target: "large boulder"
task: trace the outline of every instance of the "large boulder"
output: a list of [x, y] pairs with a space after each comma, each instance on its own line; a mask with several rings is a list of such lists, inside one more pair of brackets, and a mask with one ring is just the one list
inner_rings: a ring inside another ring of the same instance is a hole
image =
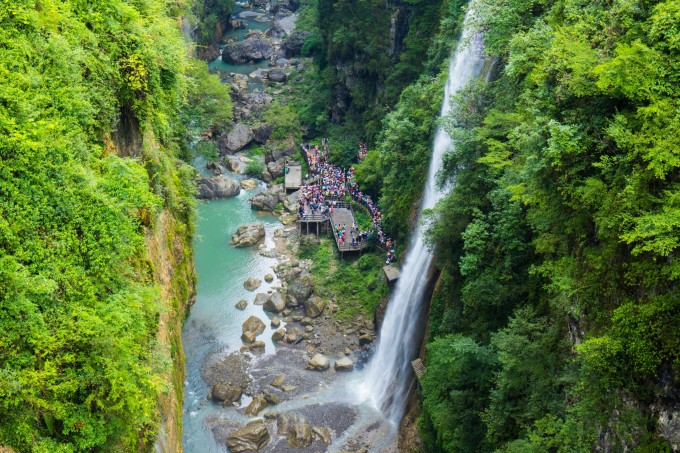
[[284, 159], [280, 159], [274, 162], [269, 162], [267, 165], [267, 169], [271, 175], [275, 178], [276, 178], [280, 177], [284, 175], [284, 171], [285, 165]]
[[199, 198], [206, 199], [217, 199], [233, 197], [240, 193], [240, 186], [236, 180], [220, 175], [215, 177], [203, 178], [198, 183]]
[[343, 357], [335, 361], [334, 365], [334, 369], [337, 371], [351, 371], [354, 367], [354, 363], [350, 358], [346, 357]]
[[255, 298], [253, 303], [256, 305], [264, 305], [267, 301], [269, 298], [268, 294], [264, 293], [258, 293]]
[[287, 58], [291, 58], [297, 55], [299, 55], [306, 39], [310, 34], [309, 32], [292, 32], [284, 41], [281, 47], [281, 49]]
[[283, 340], [285, 338], [286, 334], [286, 330], [285, 328], [281, 328], [277, 330], [272, 334], [272, 340], [275, 341], [279, 342]]
[[231, 171], [238, 174], [242, 174], [245, 173], [246, 165], [241, 159], [235, 156], [227, 156], [223, 161], [224, 165]]
[[286, 74], [283, 70], [279, 69], [271, 69], [268, 74], [268, 79], [273, 82], [285, 82], [287, 78]]
[[308, 317], [313, 318], [317, 317], [322, 314], [325, 307], [325, 302], [322, 298], [318, 296], [313, 296], [315, 297], [311, 297], [304, 302], [305, 311]]
[[271, 135], [273, 131], [273, 125], [269, 124], [261, 124], [256, 126], [252, 129], [254, 142], [255, 141], [261, 144], [265, 144]]
[[328, 428], [324, 427], [313, 427], [312, 430], [314, 434], [318, 437], [318, 439], [327, 444], [330, 444], [332, 441], [332, 437]]
[[245, 280], [243, 285], [245, 289], [249, 291], [253, 291], [258, 288], [261, 284], [261, 280], [255, 277], [250, 277]]
[[312, 427], [306, 419], [296, 414], [281, 414], [277, 419], [277, 434], [286, 436], [289, 447], [301, 448], [310, 446], [314, 441]]
[[279, 201], [277, 194], [270, 191], [264, 191], [253, 196], [250, 200], [251, 205], [251, 209], [258, 211], [267, 211], [271, 212], [275, 210], [277, 205]]
[[243, 179], [240, 184], [243, 189], [248, 190], [252, 190], [257, 188], [259, 184], [257, 180], [253, 179]]
[[305, 303], [313, 293], [314, 287], [312, 279], [308, 276], [294, 280], [294, 282], [289, 285], [286, 292], [287, 300], [287, 306], [294, 307]]
[[327, 370], [330, 366], [330, 362], [328, 358], [321, 354], [317, 353], [309, 361], [306, 367], [307, 369], [317, 371], [323, 371]]
[[276, 22], [274, 22], [272, 26], [272, 27], [265, 31], [265, 36], [270, 38], [279, 39], [284, 38], [287, 34], [285, 30]]
[[265, 447], [270, 440], [270, 436], [263, 420], [254, 420], [246, 425], [246, 426], [232, 433], [228, 436], [226, 444], [230, 451], [235, 453], [251, 451], [258, 451]]
[[274, 52], [274, 46], [269, 40], [256, 37], [250, 37], [238, 42], [226, 45], [222, 52], [222, 59], [225, 63], [238, 64], [243, 64], [251, 61], [255, 62], [271, 58]]
[[260, 222], [255, 222], [241, 225], [234, 234], [231, 239], [231, 244], [237, 247], [242, 247], [251, 246], [257, 243], [264, 238], [265, 234], [264, 224]]
[[214, 384], [211, 390], [211, 399], [222, 402], [226, 406], [240, 400], [242, 393], [241, 388], [234, 386], [222, 384]]
[[264, 409], [268, 406], [266, 399], [263, 395], [256, 395], [250, 403], [245, 409], [245, 413], [250, 416], [256, 416]]
[[284, 310], [286, 305], [283, 297], [279, 292], [275, 292], [270, 295], [268, 299], [264, 304], [264, 309], [270, 312], [275, 313], [279, 313]]
[[254, 316], [250, 316], [242, 325], [242, 333], [248, 333], [246, 332], [252, 333], [256, 336], [264, 332], [266, 326], [258, 317]]
[[254, 137], [252, 130], [244, 124], [238, 123], [225, 135], [220, 138], [220, 150], [227, 153], [233, 153], [240, 150], [251, 142]]

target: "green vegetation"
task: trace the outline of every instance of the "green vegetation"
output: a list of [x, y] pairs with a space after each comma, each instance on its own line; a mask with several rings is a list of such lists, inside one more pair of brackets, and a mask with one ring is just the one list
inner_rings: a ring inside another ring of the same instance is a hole
[[323, 239], [318, 243], [309, 242], [302, 245], [300, 251], [300, 259], [311, 259], [314, 263], [311, 269], [311, 276], [317, 288], [322, 289], [338, 306], [336, 318], [342, 321], [350, 321], [361, 315], [371, 320], [379, 303], [387, 297], [388, 290], [382, 270], [383, 256], [377, 253], [366, 253], [356, 260], [340, 260], [333, 240]]
[[[187, 142], [189, 120], [200, 126], [218, 108], [230, 116], [230, 102], [222, 96], [218, 81], [188, 57], [188, 49], [177, 26], [180, 9], [159, 0], [137, 1], [5, 1], [0, 16], [0, 163], [0, 370], [0, 444], [21, 452], [150, 451], [160, 430], [160, 404], [172, 391], [181, 402], [182, 349], [159, 343], [178, 333], [184, 307], [192, 290], [191, 249], [194, 202], [194, 170], [177, 158], [190, 158]], [[159, 284], [162, 267], [175, 265], [173, 281]], [[151, 252], [151, 246], [169, 249], [167, 263]], [[173, 332], [159, 333], [159, 318], [167, 321], [164, 328]], [[194, 110], [181, 113], [190, 97]]]
[[257, 177], [259, 178], [266, 169], [265, 165], [261, 160], [251, 159], [246, 165], [245, 169], [245, 173], [250, 176]]
[[[456, 180], [452, 192], [435, 210], [429, 237], [444, 273], [432, 307], [432, 333], [423, 390], [425, 412], [421, 423], [431, 451], [591, 451], [601, 446], [606, 432], [611, 450], [668, 451], [668, 442], [660, 437], [653, 405], [670, 396], [666, 382], [676, 389], [680, 367], [678, 337], [673, 332], [680, 323], [680, 304], [674, 282], [678, 275], [674, 258], [679, 240], [675, 219], [678, 169], [676, 130], [680, 124], [677, 76], [680, 63], [677, 22], [680, 5], [677, 1], [638, 2], [488, 2], [478, 4], [488, 52], [499, 57], [502, 67], [490, 83], [474, 82], [455, 99], [453, 115], [444, 122], [458, 146], [447, 158], [443, 179]], [[473, 358], [477, 380], [458, 386], [458, 377]], [[385, 177], [383, 194], [394, 184]], [[446, 375], [453, 387], [441, 388]]]
[[[514, 452], [619, 450], [670, 451], [657, 426], [659, 404], [670, 404], [680, 383], [680, 345], [675, 331], [680, 324], [680, 299], [674, 284], [678, 277], [678, 157], [680, 48], [679, 41], [680, 2], [675, 0], [644, 2], [609, 1], [480, 0], [476, 25], [485, 33], [491, 81], [474, 81], [453, 100], [453, 113], [441, 123], [456, 142], [456, 150], [447, 156], [439, 180], [454, 183], [451, 193], [429, 214], [428, 239], [442, 274], [431, 304], [426, 374], [422, 383], [423, 413], [419, 422], [427, 451]], [[314, 48], [316, 70], [305, 76], [310, 85], [304, 100], [296, 100], [300, 121], [313, 132], [330, 136], [334, 163], [352, 165], [359, 137], [368, 137], [371, 152], [357, 168], [358, 185], [379, 200], [386, 230], [403, 247], [423, 185], [445, 76], [443, 66], [459, 35], [464, 2], [406, 2], [403, 48], [389, 54], [389, 15], [381, 2], [320, 0], [310, 48]], [[323, 246], [305, 252], [318, 259], [324, 285], [340, 281], [323, 275], [337, 272]]]

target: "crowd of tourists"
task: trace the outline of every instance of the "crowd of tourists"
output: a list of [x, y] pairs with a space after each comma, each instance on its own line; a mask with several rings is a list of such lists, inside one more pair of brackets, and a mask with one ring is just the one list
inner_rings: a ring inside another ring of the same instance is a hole
[[[324, 138], [321, 145], [302, 144], [301, 149], [307, 160], [310, 174], [305, 175], [305, 179], [309, 180], [309, 176], [314, 176], [314, 182], [301, 187], [300, 205], [298, 214], [300, 218], [305, 218], [309, 215], [321, 215], [325, 219], [329, 218], [334, 211], [336, 201], [343, 201], [346, 193], [350, 194], [353, 199], [366, 207], [372, 216], [372, 230], [360, 231], [356, 224], [352, 225], [348, 229], [346, 225], [334, 225], [335, 233], [338, 239], [339, 244], [348, 244], [352, 247], [360, 248], [368, 241], [374, 237], [378, 244], [387, 250], [386, 265], [397, 260], [394, 251], [395, 246], [394, 241], [385, 234], [382, 227], [382, 214], [377, 205], [369, 195], [362, 193], [354, 179], [355, 168], [351, 167], [347, 172], [328, 162], [328, 139]], [[359, 159], [363, 159], [367, 153], [367, 144], [361, 139], [358, 153]]]

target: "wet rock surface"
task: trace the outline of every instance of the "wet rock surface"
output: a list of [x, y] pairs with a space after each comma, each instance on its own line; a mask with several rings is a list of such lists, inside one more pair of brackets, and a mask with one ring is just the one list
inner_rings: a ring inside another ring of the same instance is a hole
[[239, 194], [241, 189], [240, 185], [234, 179], [220, 175], [215, 177], [203, 178], [198, 183], [199, 198], [206, 199], [220, 199], [233, 197]]
[[236, 247], [245, 247], [254, 245], [264, 238], [265, 232], [264, 224], [260, 222], [242, 224], [231, 237], [231, 244]]
[[259, 420], [250, 422], [242, 428], [231, 433], [228, 437], [226, 443], [227, 447], [233, 452], [260, 451], [270, 440], [270, 435], [263, 421]]

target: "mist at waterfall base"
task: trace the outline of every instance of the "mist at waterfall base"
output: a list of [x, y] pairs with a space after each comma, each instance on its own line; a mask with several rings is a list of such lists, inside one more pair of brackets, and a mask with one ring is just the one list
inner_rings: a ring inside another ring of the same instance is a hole
[[[424, 299], [427, 293], [426, 279], [431, 267], [433, 256], [426, 246], [421, 222], [423, 210], [432, 208], [446, 194], [445, 190], [438, 190], [436, 186], [436, 175], [442, 164], [444, 154], [452, 150], [454, 145], [446, 131], [439, 127], [436, 132], [433, 144], [433, 150], [423, 195], [419, 209], [418, 224], [412, 236], [397, 285], [389, 303], [380, 332], [375, 353], [367, 368], [358, 396], [371, 400], [393, 423], [399, 423], [403, 415], [405, 403], [413, 379], [410, 362], [417, 356], [418, 343], [415, 339], [420, 325], [416, 320], [421, 319]], [[458, 47], [451, 59], [440, 118], [451, 112], [451, 97], [471, 80], [480, 75], [484, 65], [481, 35], [471, 33], [470, 18], [474, 13], [471, 8], [466, 15], [462, 38]]]

